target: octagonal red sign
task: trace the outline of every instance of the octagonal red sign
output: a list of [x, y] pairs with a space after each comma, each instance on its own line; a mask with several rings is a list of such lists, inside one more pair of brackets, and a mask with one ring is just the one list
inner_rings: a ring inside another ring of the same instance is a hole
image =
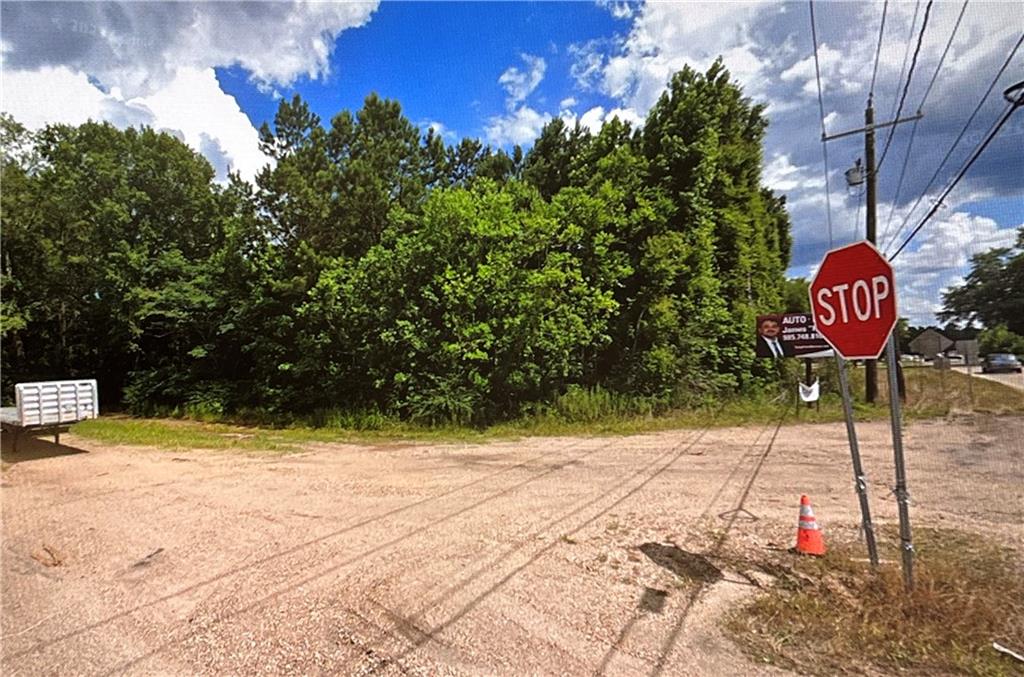
[[892, 267], [877, 249], [866, 240], [830, 251], [825, 256], [809, 288], [810, 302], [816, 328], [841, 356], [847, 359], [875, 359], [880, 355], [897, 320], [896, 292]]

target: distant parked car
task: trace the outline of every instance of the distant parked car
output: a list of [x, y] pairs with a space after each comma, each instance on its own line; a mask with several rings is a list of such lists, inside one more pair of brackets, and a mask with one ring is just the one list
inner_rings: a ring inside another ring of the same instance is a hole
[[964, 356], [960, 355], [961, 354], [950, 352], [952, 353], [947, 353], [945, 357], [949, 360], [950, 365], [961, 366], [965, 365], [966, 362]]
[[982, 369], [983, 373], [1011, 372], [1022, 373], [1022, 365], [1015, 355], [1009, 354], [990, 354], [985, 357], [982, 364]]

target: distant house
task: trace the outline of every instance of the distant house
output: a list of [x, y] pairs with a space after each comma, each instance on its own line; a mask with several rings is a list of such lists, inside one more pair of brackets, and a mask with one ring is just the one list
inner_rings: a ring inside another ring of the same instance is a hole
[[912, 352], [922, 355], [927, 359], [933, 359], [938, 355], [943, 353], [948, 349], [954, 346], [954, 342], [937, 330], [933, 328], [928, 328], [922, 332], [909, 343]]

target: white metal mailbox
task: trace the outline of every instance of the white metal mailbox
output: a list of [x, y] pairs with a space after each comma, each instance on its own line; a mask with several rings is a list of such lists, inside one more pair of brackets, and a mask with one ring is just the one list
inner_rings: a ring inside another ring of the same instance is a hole
[[97, 382], [93, 380], [59, 381], [16, 384], [16, 408], [17, 424], [24, 428], [67, 424], [98, 417], [99, 409]]
[[99, 413], [98, 389], [96, 380], [67, 380], [16, 384], [15, 389], [16, 407], [0, 408], [0, 427], [13, 436], [12, 449], [17, 452], [18, 438], [22, 433], [35, 434], [50, 432], [54, 434], [55, 443], [60, 444], [60, 433], [67, 430], [71, 424], [87, 419], [97, 418]]

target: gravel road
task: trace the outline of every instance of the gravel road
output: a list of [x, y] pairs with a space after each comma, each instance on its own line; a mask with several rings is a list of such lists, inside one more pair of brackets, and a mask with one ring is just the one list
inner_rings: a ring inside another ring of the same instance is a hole
[[[39, 439], [12, 454], [4, 439], [2, 587], [2, 671], [5, 675], [74, 674], [503, 674], [771, 674], [776, 670], [750, 664], [718, 627], [719, 615], [756, 591], [760, 579], [738, 559], [745, 553], [789, 547], [795, 536], [799, 496], [808, 493], [828, 536], [853, 533], [858, 519], [844, 426], [789, 424], [605, 438], [537, 438], [473, 445], [310, 445], [291, 455], [109, 447], [68, 435], [63, 448]], [[1024, 417], [912, 423], [907, 432], [908, 474], [915, 525], [956, 525], [1008, 539], [1024, 539]], [[895, 523], [896, 507], [886, 485], [893, 478], [888, 425], [874, 422], [859, 427], [877, 523]]]

